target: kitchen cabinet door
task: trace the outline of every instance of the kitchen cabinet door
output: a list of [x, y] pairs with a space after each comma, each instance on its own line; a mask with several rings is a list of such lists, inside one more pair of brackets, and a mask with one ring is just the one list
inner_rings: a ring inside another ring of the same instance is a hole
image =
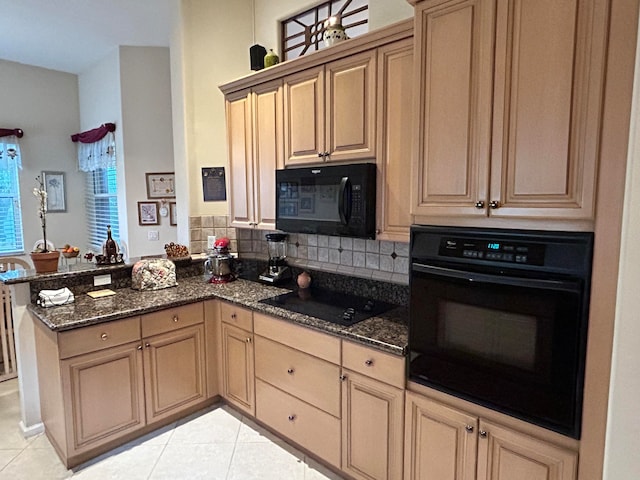
[[146, 407], [147, 422], [152, 423], [198, 403], [205, 399], [206, 395], [204, 337], [204, 326], [200, 324], [143, 339], [145, 355], [144, 359], [145, 379]]
[[409, 228], [412, 223], [410, 177], [412, 158], [412, 116], [407, 113], [412, 111], [414, 103], [413, 96], [413, 40], [405, 40], [378, 48], [377, 111], [377, 159], [378, 170], [377, 183], [377, 225], [376, 240], [409, 241]]
[[254, 87], [252, 95], [254, 133], [253, 178], [253, 184], [246, 186], [252, 189], [254, 196], [253, 202], [254, 208], [253, 223], [256, 228], [270, 230], [275, 230], [275, 201], [276, 197], [275, 186], [275, 170], [284, 167], [283, 156], [283, 114], [282, 81], [276, 81]]
[[325, 139], [324, 66], [319, 66], [284, 78], [283, 88], [284, 100], [284, 161], [285, 165], [316, 163], [323, 160], [323, 154], [325, 150]]
[[229, 403], [255, 417], [254, 357], [253, 338], [253, 333], [223, 322], [221, 326], [222, 353], [222, 395]]
[[[476, 480], [476, 459], [478, 418], [411, 392], [407, 392], [406, 397], [405, 422], [405, 480]], [[503, 478], [518, 479], [527, 477], [512, 476]]]
[[515, 479], [538, 480], [575, 480], [577, 476], [577, 453], [500, 426], [481, 419], [479, 428], [478, 459], [477, 480], [510, 480]]
[[475, 208], [476, 202], [487, 197], [489, 170], [492, 84], [494, 0], [464, 0], [445, 2], [424, 2], [416, 6], [415, 53], [418, 67], [414, 79], [416, 101], [414, 131], [416, 148], [413, 165], [413, 204], [411, 214], [443, 216], [458, 215], [486, 216], [486, 208]]
[[342, 469], [354, 478], [366, 480], [398, 480], [402, 479], [403, 461], [403, 443], [404, 391], [345, 369], [343, 373], [342, 404]]
[[607, 9], [605, 0], [571, 0], [558, 2], [553, 0], [528, 1], [498, 0], [496, 20], [495, 87], [494, 92], [490, 200], [497, 208], [489, 210], [491, 217], [509, 217], [593, 219], [595, 205], [595, 190], [605, 57]]
[[375, 158], [376, 108], [376, 51], [372, 50], [329, 63], [325, 65], [326, 138], [324, 150], [325, 156], [324, 161], [350, 161], [358, 159]]
[[[67, 436], [67, 457], [71, 457], [109, 442], [133, 432], [145, 425], [145, 413], [143, 367], [143, 361], [140, 341], [139, 341], [84, 354], [60, 361], [64, 402], [70, 409], [70, 414], [66, 415], [67, 432], [74, 432]], [[55, 422], [64, 422], [63, 418], [58, 418]]]
[[242, 228], [251, 228], [255, 222], [254, 217], [253, 165], [252, 125], [251, 108], [251, 95], [249, 90], [243, 90], [225, 98], [226, 110], [227, 138], [229, 166], [229, 203], [231, 226]]

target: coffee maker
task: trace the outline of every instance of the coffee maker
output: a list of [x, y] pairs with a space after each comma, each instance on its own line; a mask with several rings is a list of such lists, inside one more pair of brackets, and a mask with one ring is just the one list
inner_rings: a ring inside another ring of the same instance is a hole
[[280, 283], [292, 278], [291, 271], [286, 262], [287, 234], [277, 233], [271, 233], [266, 235], [269, 256], [267, 269], [259, 276], [259, 280], [272, 284]]

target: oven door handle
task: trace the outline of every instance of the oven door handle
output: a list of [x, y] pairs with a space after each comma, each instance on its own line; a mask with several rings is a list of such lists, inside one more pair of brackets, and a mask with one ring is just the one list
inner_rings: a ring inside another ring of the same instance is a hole
[[580, 282], [574, 281], [546, 280], [542, 279], [494, 275], [463, 271], [448, 268], [412, 263], [412, 270], [439, 276], [464, 280], [471, 282], [488, 283], [520, 287], [535, 288], [550, 290], [558, 290], [570, 292], [580, 292]]

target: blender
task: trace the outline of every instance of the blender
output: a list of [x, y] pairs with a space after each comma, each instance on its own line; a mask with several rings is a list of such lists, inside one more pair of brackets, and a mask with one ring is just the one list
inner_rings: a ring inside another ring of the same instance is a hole
[[259, 276], [259, 280], [267, 283], [274, 284], [291, 279], [291, 271], [286, 262], [286, 258], [287, 234], [277, 233], [266, 234], [269, 259], [267, 269]]

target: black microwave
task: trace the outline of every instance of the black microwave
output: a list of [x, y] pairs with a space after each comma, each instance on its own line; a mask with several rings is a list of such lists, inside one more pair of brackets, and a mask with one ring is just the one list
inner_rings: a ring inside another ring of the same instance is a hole
[[376, 165], [371, 163], [286, 169], [276, 171], [276, 229], [286, 232], [327, 235], [371, 239], [375, 239], [376, 173]]

